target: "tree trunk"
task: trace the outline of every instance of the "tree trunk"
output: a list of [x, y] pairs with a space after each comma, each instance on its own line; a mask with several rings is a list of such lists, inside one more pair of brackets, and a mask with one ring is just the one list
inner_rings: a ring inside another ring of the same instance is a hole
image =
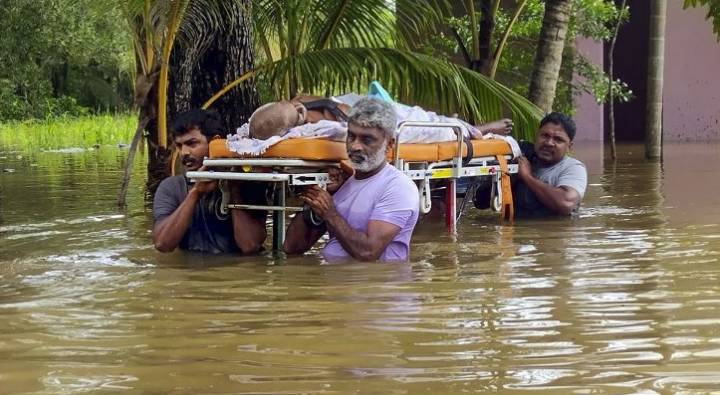
[[614, 102], [613, 84], [614, 80], [614, 53], [620, 26], [622, 21], [621, 17], [626, 7], [626, 0], [622, 0], [619, 10], [618, 16], [611, 41], [608, 53], [608, 74], [609, 78], [608, 93], [608, 116], [610, 141], [611, 157], [613, 161], [617, 159], [616, 142], [615, 125]]
[[[251, 21], [249, 13], [250, 0], [227, 1], [223, 7], [226, 20], [235, 23], [227, 23], [214, 32], [209, 32], [208, 42], [202, 43], [192, 42], [186, 37], [180, 36], [171, 58], [171, 69], [169, 107], [169, 119], [171, 123], [176, 115], [192, 108], [198, 108], [218, 91], [254, 67], [251, 36]], [[259, 104], [259, 98], [253, 82], [245, 82], [229, 91], [212, 104], [210, 109], [218, 112], [223, 120], [228, 131], [233, 132], [246, 121]]]
[[[170, 76], [168, 94], [168, 118], [170, 125], [177, 115], [192, 108], [198, 108], [214, 94], [228, 84], [254, 67], [251, 40], [250, 0], [235, 0], [222, 3], [226, 23], [216, 29], [203, 32], [206, 40], [199, 40], [186, 36], [181, 31], [170, 58]], [[223, 120], [227, 131], [232, 133], [247, 120], [259, 103], [258, 95], [253, 82], [246, 82], [229, 91], [212, 105], [210, 109], [218, 112]], [[171, 152], [156, 145], [156, 133], [150, 132], [147, 188], [152, 195], [160, 181], [170, 174], [171, 170], [169, 161]]]
[[557, 82], [562, 61], [562, 57], [571, 9], [572, 0], [546, 0], [545, 11], [532, 73], [529, 94], [529, 100], [545, 111], [551, 111], [555, 95]]
[[649, 43], [647, 91], [647, 113], [645, 144], [645, 156], [649, 159], [661, 158], [662, 152], [662, 121], [664, 54], [666, 16], [667, 0], [651, 0], [650, 7], [650, 28]]
[[492, 63], [492, 57], [493, 53], [492, 46], [492, 40], [495, 28], [496, 6], [496, 0], [484, 0], [480, 2], [481, 16], [478, 27], [470, 27], [479, 29], [478, 39], [479, 41], [478, 45], [479, 49], [478, 58], [474, 62], [472, 69], [485, 75], [489, 74]]

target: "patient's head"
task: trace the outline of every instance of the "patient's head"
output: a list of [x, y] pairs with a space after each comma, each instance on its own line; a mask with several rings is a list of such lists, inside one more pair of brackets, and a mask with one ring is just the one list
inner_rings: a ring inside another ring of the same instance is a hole
[[288, 129], [303, 124], [305, 119], [306, 109], [302, 104], [295, 104], [289, 101], [281, 101], [268, 103], [258, 108], [251, 116], [249, 122], [249, 133], [250, 137], [264, 140], [274, 136], [281, 136], [285, 134]]

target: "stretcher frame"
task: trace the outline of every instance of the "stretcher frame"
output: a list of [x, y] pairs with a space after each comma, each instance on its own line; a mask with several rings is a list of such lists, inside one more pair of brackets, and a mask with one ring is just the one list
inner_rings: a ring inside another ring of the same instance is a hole
[[[421, 213], [428, 213], [432, 207], [431, 194], [431, 180], [448, 180], [445, 192], [446, 207], [445, 215], [448, 231], [455, 235], [460, 213], [457, 213], [457, 180], [466, 177], [492, 177], [494, 202], [491, 206], [497, 210], [503, 200], [501, 184], [502, 171], [511, 174], [517, 173], [519, 167], [515, 164], [507, 164], [505, 169], [496, 156], [487, 156], [472, 158], [464, 163], [463, 152], [463, 125], [456, 123], [444, 123], [408, 121], [401, 124], [398, 129], [392, 162], [397, 169], [401, 171], [418, 184]], [[284, 241], [286, 228], [285, 212], [302, 212], [302, 207], [286, 206], [286, 197], [290, 188], [296, 186], [317, 185], [325, 189], [330, 177], [327, 172], [317, 171], [332, 166], [339, 166], [336, 161], [274, 158], [261, 158], [224, 158], [220, 159], [206, 158], [202, 164], [208, 168], [231, 168], [231, 171], [195, 171], [187, 172], [186, 176], [193, 181], [216, 180], [232, 180], [270, 182], [274, 183], [273, 198], [272, 205], [253, 205], [228, 203], [229, 193], [225, 185], [220, 185], [223, 195], [221, 211], [226, 214], [229, 209], [263, 210], [272, 211], [272, 249], [279, 252]], [[452, 128], [457, 137], [457, 154], [451, 159], [436, 162], [403, 160], [400, 155], [400, 135], [413, 127], [434, 128]], [[261, 168], [267, 171], [253, 172], [253, 168]], [[512, 159], [512, 155], [503, 155], [506, 161]]]

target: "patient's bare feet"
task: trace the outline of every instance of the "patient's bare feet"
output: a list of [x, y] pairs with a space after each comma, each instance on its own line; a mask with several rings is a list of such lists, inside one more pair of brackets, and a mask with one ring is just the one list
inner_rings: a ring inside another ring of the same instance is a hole
[[504, 119], [497, 120], [489, 123], [478, 126], [478, 129], [484, 134], [491, 133], [501, 135], [507, 135], [511, 133], [514, 125], [511, 119], [504, 118]]

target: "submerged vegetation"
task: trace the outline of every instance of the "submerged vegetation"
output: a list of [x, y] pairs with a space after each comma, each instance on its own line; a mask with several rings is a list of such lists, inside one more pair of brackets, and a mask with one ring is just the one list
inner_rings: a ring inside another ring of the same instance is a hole
[[11, 147], [23, 150], [44, 149], [53, 149], [69, 147], [89, 148], [97, 146], [125, 144], [129, 143], [137, 121], [135, 115], [123, 114], [121, 115], [99, 115], [75, 117], [60, 117], [46, 120], [12, 121], [0, 124], [0, 147]]

